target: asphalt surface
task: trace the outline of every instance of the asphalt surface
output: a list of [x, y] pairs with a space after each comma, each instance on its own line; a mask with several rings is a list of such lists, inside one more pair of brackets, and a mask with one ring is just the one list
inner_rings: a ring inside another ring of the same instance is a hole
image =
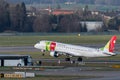
[[[120, 80], [120, 72], [119, 70], [117, 71], [112, 70], [114, 71], [99, 71], [95, 70], [97, 71], [93, 70], [94, 71], [90, 70], [92, 68], [90, 67], [67, 67], [69, 68], [59, 69], [47, 69], [43, 71], [31, 71], [34, 72], [37, 74], [42, 75], [72, 75], [87, 76], [96, 76], [100, 78], [85, 79], [82, 80], [119, 80]], [[0, 51], [1, 53], [4, 52], [21, 52], [23, 51], [26, 52], [24, 51], [28, 52], [26, 51], [31, 52], [38, 51], [40, 50], [36, 49], [32, 46], [21, 46], [17, 47], [0, 47]], [[98, 61], [90, 60], [92, 61], [87, 61], [84, 63], [106, 63], [104, 62], [109, 63], [115, 63], [120, 64], [120, 61], [119, 60], [113, 61]], [[102, 44], [100, 45], [85, 45], [88, 47], [100, 47], [105, 45]], [[44, 61], [51, 61], [55, 62], [57, 61], [53, 59], [51, 60], [41, 59]], [[117, 45], [117, 48], [118, 50], [120, 45]], [[1, 74], [3, 71], [0, 71]], [[39, 58], [38, 60], [40, 60]], [[78, 78], [77, 80], [79, 80]], [[81, 80], [83, 79], [79, 79]]]
[[[33, 52], [36, 51], [41, 51], [39, 49], [35, 49], [34, 46], [35, 45], [31, 46], [9, 46], [11, 47], [4, 46], [6, 47], [0, 46], [0, 52], [20, 52], [25, 51], [23, 52], [27, 51], [31, 51]], [[96, 48], [100, 48], [105, 46], [105, 44], [79, 44], [82, 46]], [[120, 50], [120, 44], [116, 44], [116, 48], [115, 46], [116, 52], [119, 48]]]
[[41, 71], [37, 72], [37, 74], [42, 75], [73, 75], [77, 76], [75, 75], [80, 76], [95, 76], [100, 78], [84, 79], [87, 80], [120, 80], [120, 71], [86, 71], [88, 70], [84, 71], [85, 70], [82, 71], [83, 68], [77, 67], [68, 67], [70, 68], [62, 69], [48, 69], [44, 71]]
[[37, 51], [41, 51], [37, 49], [36, 49], [32, 46], [19, 46], [15, 47], [0, 47], [0, 52], [26, 52], [24, 51], [29, 52], [30, 52], [33, 51], [31, 52]]
[[[46, 69], [42, 71], [26, 71], [29, 72], [33, 72], [37, 75], [56, 75], [60, 76], [58, 75], [63, 76], [71, 76], [69, 75], [74, 76], [87, 76], [90, 77], [88, 76], [95, 77], [97, 78], [83, 79], [76, 79], [79, 80], [120, 80], [120, 71], [96, 71], [98, 70], [94, 71], [92, 71], [86, 70], [89, 68], [85, 67], [86, 68], [82, 67], [67, 67], [69, 68], [59, 69]], [[13, 73], [14, 71], [0, 71], [0, 73]], [[20, 71], [15, 71], [17, 72], [18, 72]]]

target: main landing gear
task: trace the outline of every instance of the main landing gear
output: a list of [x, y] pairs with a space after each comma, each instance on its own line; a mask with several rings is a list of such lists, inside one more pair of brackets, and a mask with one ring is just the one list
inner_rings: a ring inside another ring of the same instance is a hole
[[[83, 62], [81, 61], [83, 60], [82, 57], [80, 57], [76, 60], [79, 62]], [[65, 61], [70, 61], [72, 60], [69, 58], [65, 58]], [[75, 62], [75, 60], [71, 61], [73, 62]]]
[[82, 62], [82, 58], [80, 56], [77, 60], [78, 62]]
[[70, 58], [65, 58], [65, 61], [70, 61]]

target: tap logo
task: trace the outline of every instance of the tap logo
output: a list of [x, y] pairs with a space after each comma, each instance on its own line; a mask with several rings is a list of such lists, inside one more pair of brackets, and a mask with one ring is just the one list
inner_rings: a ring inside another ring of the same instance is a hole
[[47, 42], [46, 43], [46, 50], [49, 51], [54, 51], [56, 47], [56, 43], [55, 42], [51, 42], [49, 41]]

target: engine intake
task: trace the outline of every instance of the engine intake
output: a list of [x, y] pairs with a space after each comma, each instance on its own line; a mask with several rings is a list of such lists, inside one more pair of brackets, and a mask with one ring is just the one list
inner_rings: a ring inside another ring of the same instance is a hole
[[57, 52], [53, 51], [51, 53], [50, 51], [50, 56], [54, 57], [58, 57], [59, 55]]

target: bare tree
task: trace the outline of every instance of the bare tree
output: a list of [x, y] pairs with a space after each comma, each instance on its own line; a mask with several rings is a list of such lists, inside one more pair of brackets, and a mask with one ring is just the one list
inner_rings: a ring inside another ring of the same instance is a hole
[[61, 32], [68, 32], [66, 33], [73, 32], [80, 32], [81, 27], [78, 19], [75, 15], [65, 15], [60, 21], [60, 25], [58, 30]]
[[22, 4], [17, 4], [14, 6], [15, 5], [11, 5], [10, 9], [10, 13], [11, 25], [11, 29], [17, 31], [23, 31], [21, 32], [26, 31], [23, 29], [25, 29], [26, 15], [26, 8], [24, 3], [20, 3]]
[[41, 15], [37, 16], [34, 22], [33, 29], [35, 32], [50, 32], [52, 28], [51, 25], [50, 19], [49, 15]]
[[19, 31], [19, 23], [20, 19], [19, 21], [19, 15], [18, 17], [20, 10], [19, 12], [20, 7], [18, 3], [17, 5], [13, 6], [11, 4], [10, 11], [10, 16], [11, 26], [11, 30], [15, 31]]
[[20, 5], [20, 11], [19, 15], [20, 23], [20, 29], [23, 33], [25, 30], [24, 31], [25, 28], [26, 16], [27, 16], [26, 13], [26, 7], [24, 2], [23, 1]]

